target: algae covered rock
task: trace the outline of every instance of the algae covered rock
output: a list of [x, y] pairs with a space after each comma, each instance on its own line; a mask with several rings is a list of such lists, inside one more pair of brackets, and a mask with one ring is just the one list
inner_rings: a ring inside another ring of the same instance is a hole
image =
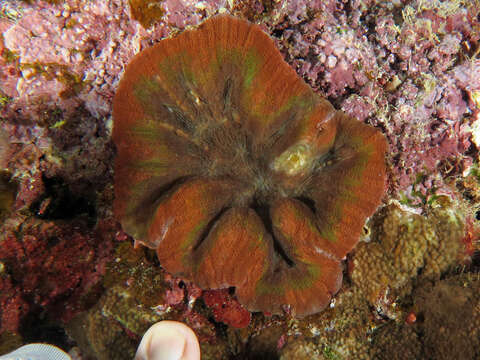
[[457, 274], [435, 283], [431, 283], [417, 289], [413, 295], [413, 306], [417, 319], [414, 323], [400, 322], [391, 322], [374, 334], [371, 351], [371, 358], [378, 359], [398, 360], [431, 359], [445, 360], [450, 359], [478, 359], [480, 355], [480, 300], [478, 296], [480, 289], [480, 277], [470, 274]]
[[422, 344], [417, 334], [411, 326], [404, 324], [400, 325], [394, 322], [391, 322], [380, 329], [375, 335], [371, 349], [371, 358], [381, 360], [404, 360], [425, 359], [422, 355]]
[[374, 220], [371, 243], [361, 243], [353, 259], [353, 271], [351, 275], [353, 283], [360, 288], [372, 305], [381, 302], [394, 302], [396, 298], [410, 293], [415, 282], [425, 279], [433, 280], [438, 279], [440, 275], [457, 264], [463, 246], [461, 240], [464, 233], [464, 221], [462, 215], [454, 210], [450, 203], [441, 199], [436, 207], [432, 207], [425, 216], [404, 211], [394, 205], [390, 205], [383, 209]]
[[[425, 317], [433, 311], [420, 312], [418, 295], [440, 282], [441, 276], [449, 276], [459, 263], [463, 249], [464, 221], [463, 215], [448, 201], [440, 197], [428, 210], [424, 216], [405, 211], [395, 205], [390, 205], [380, 210], [370, 223], [370, 242], [362, 242], [348, 262], [348, 272], [352, 283], [345, 285], [326, 311], [304, 319], [292, 321], [287, 332], [286, 346], [279, 352], [282, 359], [414, 359], [437, 358], [430, 351], [429, 336], [422, 336], [424, 331], [438, 339], [439, 317], [445, 309], [440, 310], [431, 320]], [[406, 322], [407, 315], [413, 310], [417, 319], [412, 325]], [[453, 326], [449, 331], [458, 331], [454, 337], [463, 335], [463, 328]], [[426, 299], [435, 298], [439, 295], [427, 293]], [[448, 311], [455, 318], [455, 312], [451, 307]], [[464, 359], [473, 359], [476, 357], [468, 356]]]
[[104, 282], [107, 289], [97, 303], [87, 312], [78, 317], [68, 325], [68, 331], [70, 335], [80, 346], [86, 354], [100, 360], [107, 360], [111, 359], [122, 360], [132, 359], [143, 335], [152, 324], [164, 320], [174, 320], [183, 322], [192, 328], [201, 342], [202, 359], [228, 358], [228, 347], [224, 339], [216, 334], [214, 327], [202, 313], [206, 309], [194, 307], [196, 289], [190, 284], [185, 284], [169, 275], [155, 263], [144, 249], [132, 250], [129, 242], [123, 242], [116, 248], [116, 258], [108, 264]]
[[418, 324], [419, 332], [424, 334], [422, 338], [424, 345], [424, 350], [427, 358], [442, 360], [453, 359], [478, 359], [480, 355], [480, 278], [478, 274], [462, 274], [440, 281], [433, 285], [420, 289], [415, 296], [415, 305], [418, 312], [424, 320]]
[[280, 352], [280, 359], [322, 359], [337, 360], [350, 358], [355, 359], [369, 359], [369, 350], [371, 346], [369, 334], [377, 328], [377, 323], [371, 313], [368, 303], [358, 288], [345, 285], [341, 292], [336, 296], [335, 301], [328, 309], [321, 313], [301, 319], [292, 319], [289, 323], [285, 345]]

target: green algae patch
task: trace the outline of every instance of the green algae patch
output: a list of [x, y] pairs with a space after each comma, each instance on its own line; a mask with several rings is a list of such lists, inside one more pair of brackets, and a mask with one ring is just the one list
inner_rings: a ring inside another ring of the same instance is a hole
[[4, 60], [7, 64], [11, 64], [16, 63], [19, 57], [16, 53], [12, 51], [7, 48], [3, 48], [1, 55]]
[[0, 109], [4, 108], [7, 105], [12, 101], [12, 98], [4, 94], [0, 91]]

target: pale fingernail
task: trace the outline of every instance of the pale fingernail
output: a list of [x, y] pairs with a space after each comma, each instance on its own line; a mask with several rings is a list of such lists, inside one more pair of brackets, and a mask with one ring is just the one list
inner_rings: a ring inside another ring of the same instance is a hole
[[183, 356], [185, 349], [186, 341], [184, 335], [178, 331], [166, 328], [158, 328], [150, 343], [150, 346], [148, 350], [148, 360], [181, 360]]

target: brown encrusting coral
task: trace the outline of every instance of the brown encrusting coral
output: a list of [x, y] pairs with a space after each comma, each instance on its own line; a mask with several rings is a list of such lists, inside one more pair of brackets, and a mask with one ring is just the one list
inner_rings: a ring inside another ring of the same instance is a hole
[[352, 282], [362, 291], [368, 301], [375, 307], [381, 307], [384, 312], [389, 312], [390, 304], [394, 303], [398, 297], [411, 293], [414, 284], [413, 279], [437, 280], [445, 273], [455, 267], [461, 258], [465, 247], [461, 240], [464, 235], [464, 218], [462, 214], [452, 211], [454, 204], [446, 197], [439, 197], [428, 211], [427, 216], [423, 216], [404, 211], [394, 205], [387, 206], [377, 213], [374, 226], [375, 230], [369, 242], [359, 244], [352, 262], [353, 268], [351, 275]]
[[220, 288], [235, 287], [238, 300], [250, 310], [278, 313], [287, 306], [296, 315], [311, 314], [323, 309], [340, 287], [342, 277], [341, 260], [355, 246], [365, 220], [377, 208], [385, 187], [385, 139], [379, 131], [335, 110], [327, 100], [316, 95], [283, 60], [272, 40], [255, 25], [229, 16], [218, 16], [207, 21], [196, 30], [185, 32], [173, 39], [167, 39], [137, 55], [130, 64], [115, 96], [113, 137], [118, 150], [115, 166], [115, 213], [126, 231], [138, 241], [155, 250], [164, 269], [191, 279], [203, 288]]

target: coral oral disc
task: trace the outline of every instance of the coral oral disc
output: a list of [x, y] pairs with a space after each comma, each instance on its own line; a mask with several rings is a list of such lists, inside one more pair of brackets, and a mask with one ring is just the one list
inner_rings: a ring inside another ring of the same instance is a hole
[[288, 149], [273, 161], [273, 170], [278, 172], [282, 172], [290, 176], [298, 175], [307, 171], [312, 164], [314, 159], [312, 157], [311, 150], [308, 144], [299, 143], [294, 145]]
[[280, 313], [287, 305], [298, 317], [321, 311], [341, 286], [342, 274], [341, 260], [355, 245], [366, 218], [372, 214], [380, 203], [385, 184], [385, 139], [379, 131], [339, 112], [326, 100], [316, 95], [285, 62], [271, 39], [257, 26], [229, 16], [216, 16], [206, 21], [195, 30], [187, 31], [172, 39], [166, 39], [137, 55], [128, 67], [115, 96], [113, 137], [118, 150], [115, 166], [115, 197], [114, 210], [124, 229], [142, 243], [156, 249], [161, 265], [168, 271], [190, 278], [206, 289], [234, 287], [237, 298], [248, 310]]

